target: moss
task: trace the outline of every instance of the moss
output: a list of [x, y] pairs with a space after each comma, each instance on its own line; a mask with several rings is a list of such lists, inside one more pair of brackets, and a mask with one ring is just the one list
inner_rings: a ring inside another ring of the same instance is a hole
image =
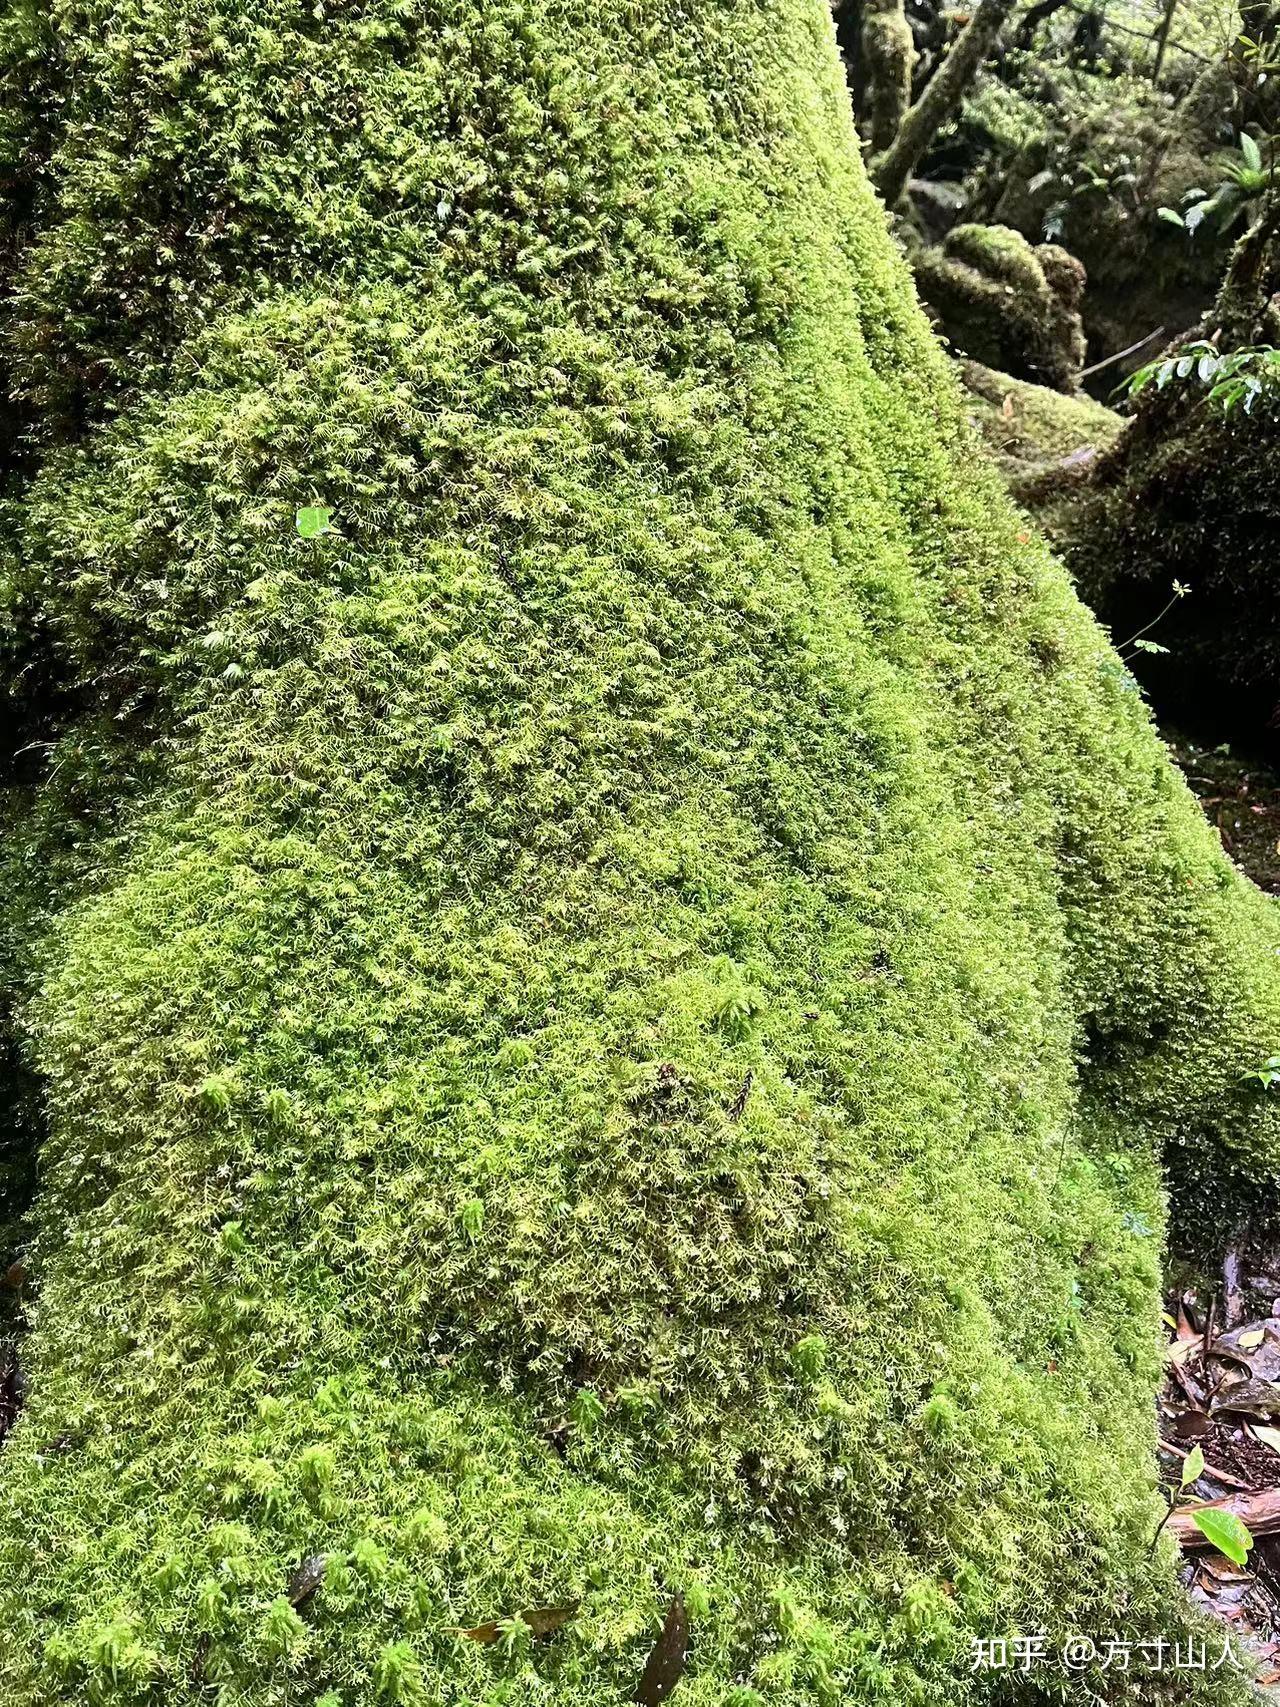
[[902, 0], [868, 0], [864, 7], [860, 38], [860, 75], [865, 87], [865, 103], [869, 113], [868, 137], [871, 149], [877, 153], [890, 145], [910, 104], [912, 75], [916, 54], [912, 31], [904, 14]]
[[1275, 638], [1280, 617], [1274, 574], [1276, 528], [1280, 519], [1280, 412], [1275, 395], [1264, 396], [1249, 414], [1242, 407], [1225, 414], [1194, 378], [1144, 396], [1138, 415], [1060, 517], [1054, 529], [1089, 600], [1122, 636], [1141, 628], [1165, 605], [1175, 580], [1191, 588], [1149, 637], [1168, 649], [1140, 660], [1142, 675], [1163, 704], [1185, 715], [1209, 701], [1234, 728], [1264, 737], [1280, 699], [1280, 657]]
[[[1090, 285], [1081, 310], [1091, 349], [1098, 358], [1118, 352], [1162, 327], [1169, 336], [1194, 323], [1213, 299], [1231, 244], [1207, 224], [1192, 239], [1159, 218], [1160, 206], [1183, 207], [1221, 182], [1224, 174], [1235, 93], [1225, 67], [1219, 66], [1178, 105], [1146, 77], [1078, 77], [1070, 102], [1041, 101], [1039, 131], [1015, 154], [999, 149], [981, 166], [969, 188], [973, 213], [1014, 228], [1034, 242], [1048, 235], [1061, 242], [1085, 267]], [[1134, 356], [1134, 366], [1150, 351]]]
[[[24, 1037], [50, 1114], [35, 1219], [29, 1402], [0, 1459], [0, 1667], [6, 1704], [606, 1703], [633, 1689], [671, 1593], [684, 1592], [694, 1643], [680, 1698], [695, 1703], [991, 1700], [968, 1639], [1018, 1629], [1173, 1636], [1185, 1621], [1166, 1553], [1149, 1559], [1164, 1172], [1179, 1195], [1202, 1158], [1259, 1178], [1276, 1172], [1276, 1110], [1240, 1077], [1280, 1031], [1275, 918], [1226, 862], [1097, 628], [975, 455], [960, 396], [861, 173], [826, 10], [814, 0], [751, 6], [348, 5], [133, 0], [110, 13], [73, 1], [58, 16], [56, 138], [5, 333], [34, 440], [23, 500], [6, 511], [5, 595], [29, 656], [7, 685], [49, 744], [44, 775], [11, 793], [6, 866]], [[1112, 1699], [1240, 1700], [1229, 1676], [1093, 1677]], [[489, 1646], [459, 1628], [581, 1600], [546, 1641], [515, 1621]], [[296, 508], [328, 507], [334, 530], [301, 538]], [[287, 1612], [302, 1562], [321, 1580]], [[1017, 1697], [1060, 1699], [1057, 1673]]]
[[1017, 292], [1034, 296], [1044, 294], [1046, 279], [1030, 244], [1018, 233], [1004, 227], [966, 223], [954, 228], [945, 247], [950, 256], [989, 278], [1010, 285]]
[[1047, 121], [1043, 103], [1032, 98], [1020, 87], [996, 78], [981, 78], [963, 102], [960, 129], [973, 150], [992, 150], [1006, 158], [1020, 154], [1044, 136]]
[[1006, 227], [967, 223], [952, 228], [939, 248], [921, 250], [913, 259], [918, 286], [948, 338], [966, 355], [1018, 377], [1068, 392], [1075, 390], [1086, 353], [1079, 309], [1085, 274], [1074, 258], [1055, 245], [1033, 246], [1018, 233]]
[[1111, 446], [1123, 427], [1123, 417], [1084, 393], [1068, 396], [997, 372], [976, 362], [960, 362], [958, 371], [969, 399], [969, 414], [1015, 498], [1020, 500], [1063, 471], [1063, 463], [1086, 472], [1097, 453]]

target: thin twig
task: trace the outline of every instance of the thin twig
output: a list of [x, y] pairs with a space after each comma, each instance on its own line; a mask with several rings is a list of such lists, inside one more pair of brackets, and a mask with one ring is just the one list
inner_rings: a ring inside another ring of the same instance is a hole
[[1162, 324], [1130, 346], [1082, 370], [1080, 378], [1088, 377], [1122, 360], [1164, 334], [1165, 328]]
[[[1105, 27], [1147, 41], [1154, 41], [1157, 32], [1142, 30], [1124, 24], [1108, 16], [1105, 20]], [[1173, 40], [1169, 45], [1191, 58], [1205, 64], [1216, 64], [1219, 62], [1199, 52], [1181, 41]], [[1086, 16], [1093, 14], [1097, 9], [1095, 5], [1077, 3], [1077, 0], [1065, 0], [1069, 7], [1079, 15]]]
[[[1246, 1482], [1215, 1466], [1206, 1461], [1202, 1473], [1205, 1477], [1232, 1488], [1246, 1492], [1255, 1492], [1254, 1484]], [[1160, 1448], [1183, 1459], [1187, 1458], [1193, 1448], [1184, 1448], [1159, 1436], [1158, 1443]]]

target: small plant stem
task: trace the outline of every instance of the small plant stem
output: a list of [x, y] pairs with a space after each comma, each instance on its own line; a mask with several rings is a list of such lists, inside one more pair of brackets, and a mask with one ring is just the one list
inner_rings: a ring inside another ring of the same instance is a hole
[[1117, 650], [1123, 660], [1125, 649], [1131, 646], [1158, 624], [1184, 595], [1179, 591], [1175, 591], [1171, 598], [1156, 616], [1127, 640], [1118, 646]]
[[1154, 1556], [1159, 1538], [1173, 1514], [1176, 1496], [1170, 1489], [1168, 1506], [1152, 1537], [1148, 1554], [1149, 1558]]

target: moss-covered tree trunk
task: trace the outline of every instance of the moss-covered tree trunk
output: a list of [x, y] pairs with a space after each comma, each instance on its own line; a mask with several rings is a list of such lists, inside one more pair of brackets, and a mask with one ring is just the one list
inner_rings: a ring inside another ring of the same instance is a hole
[[879, 154], [892, 143], [910, 103], [912, 71], [916, 56], [911, 30], [905, 15], [903, 0], [868, 0], [864, 8], [860, 39], [861, 73], [869, 119], [869, 142], [873, 153]]
[[904, 115], [891, 142], [872, 164], [872, 177], [887, 206], [893, 208], [904, 193], [909, 178], [942, 127], [953, 116], [965, 92], [998, 39], [1000, 31], [1014, 8], [1014, 0], [979, 0], [957, 40], [916, 101]]
[[[672, 1594], [682, 1593], [692, 1639], [679, 1699], [714, 1704], [990, 1700], [974, 1634], [1171, 1636], [1183, 1622], [1167, 1554], [1149, 1554], [1164, 1158], [1190, 1217], [1198, 1169], [1270, 1178], [1278, 1152], [1273, 1111], [1241, 1071], [1280, 1046], [1275, 920], [1222, 857], [1065, 576], [996, 492], [860, 167], [829, 19], [820, 2], [644, 4], [371, 0], [301, 9], [282, 0], [64, 0], [54, 33], [31, 13], [2, 42], [50, 133], [3, 337], [28, 440], [3, 561], [22, 715], [43, 732], [42, 774], [10, 789], [7, 890], [25, 1049], [45, 1098], [25, 1410], [0, 1455], [0, 1674], [5, 1704], [613, 1704], [633, 1690]], [[1177, 1699], [1233, 1696], [1217, 1670], [1176, 1679]], [[560, 1614], [461, 1635], [548, 1606]]]

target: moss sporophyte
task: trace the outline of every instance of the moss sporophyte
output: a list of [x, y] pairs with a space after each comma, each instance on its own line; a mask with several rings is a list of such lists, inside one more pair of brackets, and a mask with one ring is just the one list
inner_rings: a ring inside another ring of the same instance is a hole
[[[7, 1706], [611, 1705], [635, 1690], [664, 1634], [688, 1704], [990, 1701], [969, 1646], [994, 1631], [1186, 1636], [1151, 1468], [1161, 1234], [1214, 1181], [1275, 1174], [1277, 1105], [1243, 1075], [1280, 1037], [1275, 917], [1226, 861], [1066, 576], [979, 463], [965, 408], [862, 172], [828, 12], [820, 2], [367, 0], [326, 10], [272, 0], [65, 0], [56, 18], [19, 6], [0, 30], [6, 180], [25, 209], [2, 252], [5, 391], [22, 449], [1, 514], [7, 686], [32, 757], [6, 774], [4, 973], [18, 1041], [47, 1114], [27, 1278], [26, 1403], [0, 1454], [0, 1692]], [[1185, 1673], [1169, 1701], [1244, 1700], [1235, 1681]], [[578, 1605], [540, 1634], [527, 1613]]]

